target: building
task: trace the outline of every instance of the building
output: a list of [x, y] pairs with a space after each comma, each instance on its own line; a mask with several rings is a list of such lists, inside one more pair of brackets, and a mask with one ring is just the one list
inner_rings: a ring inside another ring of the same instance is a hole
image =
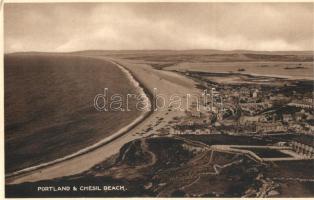
[[305, 119], [306, 116], [305, 115], [303, 112], [296, 112], [294, 116], [296, 121], [303, 121], [301, 120]]
[[305, 98], [305, 100], [297, 100], [293, 101], [288, 104], [289, 106], [293, 106], [301, 108], [310, 109], [314, 109], [313, 100], [308, 99], [310, 98]]
[[291, 114], [283, 114], [282, 117], [283, 115], [283, 120], [284, 122], [288, 122], [293, 120], [293, 118]]
[[313, 105], [314, 104], [313, 99], [314, 98], [310, 98], [306, 97], [304, 98], [304, 102], [309, 103], [307, 104]]
[[256, 124], [256, 132], [266, 133], [273, 132], [285, 132], [287, 131], [287, 127], [283, 126], [283, 124], [279, 122], [274, 122], [268, 123], [260, 122]]
[[257, 98], [259, 93], [260, 92], [256, 89], [253, 93], [252, 96], [253, 98]]
[[314, 157], [314, 149], [313, 144], [311, 145], [303, 143], [299, 141], [293, 141], [291, 144], [293, 152], [294, 151], [305, 158], [309, 159], [313, 159]]
[[193, 130], [189, 129], [181, 130], [172, 128], [170, 131], [171, 134], [178, 135], [193, 134], [198, 135], [202, 135], [207, 134], [205, 135], [211, 134], [211, 130], [209, 129], [199, 129]]

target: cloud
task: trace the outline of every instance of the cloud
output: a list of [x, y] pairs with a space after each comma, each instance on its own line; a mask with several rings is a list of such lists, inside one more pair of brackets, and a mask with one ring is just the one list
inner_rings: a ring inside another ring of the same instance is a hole
[[131, 49], [221, 49], [226, 50], [239, 49], [262, 50], [313, 50], [314, 11], [312, 3], [297, 4], [293, 3], [97, 3], [73, 4], [67, 3], [59, 4], [6, 4], [4, 12], [5, 52], [22, 51], [71, 51], [91, 49], [106, 49], [110, 50]]

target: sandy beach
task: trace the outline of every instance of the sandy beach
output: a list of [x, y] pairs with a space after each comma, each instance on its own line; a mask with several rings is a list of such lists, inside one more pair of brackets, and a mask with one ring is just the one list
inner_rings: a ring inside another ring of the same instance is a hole
[[[145, 111], [138, 117], [129, 124], [113, 134], [107, 137], [92, 145], [82, 149], [76, 152], [71, 154], [64, 157], [59, 158], [55, 160], [30, 167], [11, 173], [10, 173], [5, 176], [9, 177], [21, 174], [39, 169], [70, 159], [93, 150], [119, 137], [124, 134], [129, 130], [131, 129], [143, 120], [149, 115], [149, 111]], [[116, 65], [123, 71], [130, 80], [131, 82], [137, 89], [140, 94], [146, 97], [144, 101], [147, 101], [147, 105], [151, 106], [149, 100], [149, 99], [144, 92], [143, 88], [141, 88], [139, 84], [128, 71], [118, 64], [114, 63]]]
[[[180, 116], [185, 113], [181, 111], [170, 111], [170, 113], [167, 108], [162, 110], [156, 111], [143, 120], [141, 123], [125, 134], [102, 146], [93, 150], [63, 161], [55, 163], [39, 169], [32, 170], [28, 172], [8, 178], [6, 180], [6, 184], [15, 184], [25, 182], [31, 182], [56, 178], [76, 174], [85, 171], [104, 160], [117, 153], [124, 144], [135, 139], [142, 137], [139, 133], [141, 132], [145, 132], [145, 136], [155, 133], [155, 131], [169, 122], [176, 116]], [[123, 66], [132, 73], [133, 76], [148, 90], [152, 93], [156, 87], [160, 93], [166, 96], [176, 94], [185, 97], [187, 93], [193, 94], [200, 92], [195, 88], [194, 81], [175, 73], [157, 70], [148, 65], [131, 63], [124, 60], [119, 60], [115, 59], [115, 61]], [[163, 118], [162, 122], [157, 124], [158, 118]], [[100, 57], [94, 57], [99, 58], [106, 60], [113, 59]], [[165, 105], [170, 105], [167, 101]]]

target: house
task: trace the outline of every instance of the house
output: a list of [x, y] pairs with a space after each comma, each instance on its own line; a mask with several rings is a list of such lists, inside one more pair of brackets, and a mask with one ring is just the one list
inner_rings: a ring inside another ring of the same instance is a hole
[[296, 112], [294, 116], [296, 121], [301, 121], [305, 118], [305, 114], [302, 112]]
[[257, 98], [259, 93], [260, 92], [256, 89], [253, 93], [252, 96], [253, 98]]
[[307, 120], [307, 122], [305, 126], [305, 127], [309, 129], [309, 133], [313, 135], [314, 135], [314, 121], [312, 118], [311, 120]]
[[313, 109], [314, 107], [312, 100], [311, 100], [308, 98], [306, 98], [306, 99], [302, 101], [298, 100], [294, 100], [294, 101], [289, 103], [288, 105], [291, 106], [293, 106], [301, 108], [309, 109]]
[[192, 129], [181, 130], [172, 128], [170, 131], [171, 134], [177, 135], [192, 134], [198, 135], [211, 134], [211, 130], [209, 129], [202, 129], [190, 130]]
[[285, 132], [287, 131], [287, 127], [283, 126], [283, 124], [279, 122], [273, 122], [269, 123], [259, 122], [258, 124], [257, 122], [256, 128], [256, 132], [266, 133], [271, 132]]
[[291, 145], [292, 145], [292, 147], [293, 151], [294, 151], [300, 155], [301, 155], [305, 158], [312, 158], [313, 160], [314, 156], [314, 149], [313, 144], [302, 142], [304, 141], [293, 141]]
[[259, 116], [241, 116], [240, 121], [241, 124], [246, 124], [255, 123], [259, 121]]
[[314, 98], [310, 98], [306, 97], [304, 98], [304, 102], [305, 102], [309, 104], [313, 104], [312, 105], [314, 104], [313, 99]]
[[283, 115], [283, 120], [284, 122], [288, 122], [293, 120], [293, 118], [291, 114], [283, 114], [282, 117]]

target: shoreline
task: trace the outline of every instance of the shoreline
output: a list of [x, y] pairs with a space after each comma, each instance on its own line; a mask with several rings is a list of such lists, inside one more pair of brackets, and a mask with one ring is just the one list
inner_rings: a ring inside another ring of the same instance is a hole
[[[17, 175], [11, 178], [6, 178], [5, 181], [6, 185], [20, 184], [27, 182], [34, 182], [61, 178], [85, 172], [91, 168], [107, 159], [111, 156], [118, 153], [123, 145], [135, 139], [157, 135], [162, 128], [170, 124], [174, 117], [186, 115], [183, 111], [171, 110], [169, 106], [168, 109], [155, 111], [151, 110], [142, 121], [135, 126], [126, 133], [107, 143], [93, 150], [64, 161], [36, 170], [31, 171], [23, 174]], [[154, 69], [150, 66], [127, 62], [122, 59], [118, 59], [110, 57], [96, 56], [85, 56], [104, 60], [107, 61], [113, 61], [123, 67], [133, 75], [143, 89], [151, 99], [153, 96], [154, 87], [158, 86], [158, 91], [165, 95], [171, 95], [176, 93], [180, 96], [185, 96], [187, 93], [192, 94], [200, 92], [195, 86], [195, 81], [184, 76], [179, 76], [173, 73], [163, 72]]]
[[[140, 94], [141, 95], [145, 97], [146, 102], [149, 107], [149, 111], [143, 111], [143, 113], [127, 125], [121, 128], [116, 132], [109, 136], [90, 146], [84, 148], [76, 152], [72, 153], [68, 155], [54, 160], [26, 168], [6, 174], [5, 173], [5, 178], [14, 178], [14, 176], [22, 175], [29, 172], [47, 167], [76, 157], [94, 150], [108, 143], [125, 134], [139, 124], [146, 118], [151, 114], [152, 108], [151, 110], [152, 102], [151, 95], [149, 91], [137, 80], [135, 78], [129, 70], [128, 70], [120, 64], [114, 61], [110, 60], [107, 60], [119, 68], [126, 76], [132, 84]], [[97, 59], [98, 58], [92, 57], [91, 58]], [[84, 57], [88, 57], [90, 56], [82, 56]]]

